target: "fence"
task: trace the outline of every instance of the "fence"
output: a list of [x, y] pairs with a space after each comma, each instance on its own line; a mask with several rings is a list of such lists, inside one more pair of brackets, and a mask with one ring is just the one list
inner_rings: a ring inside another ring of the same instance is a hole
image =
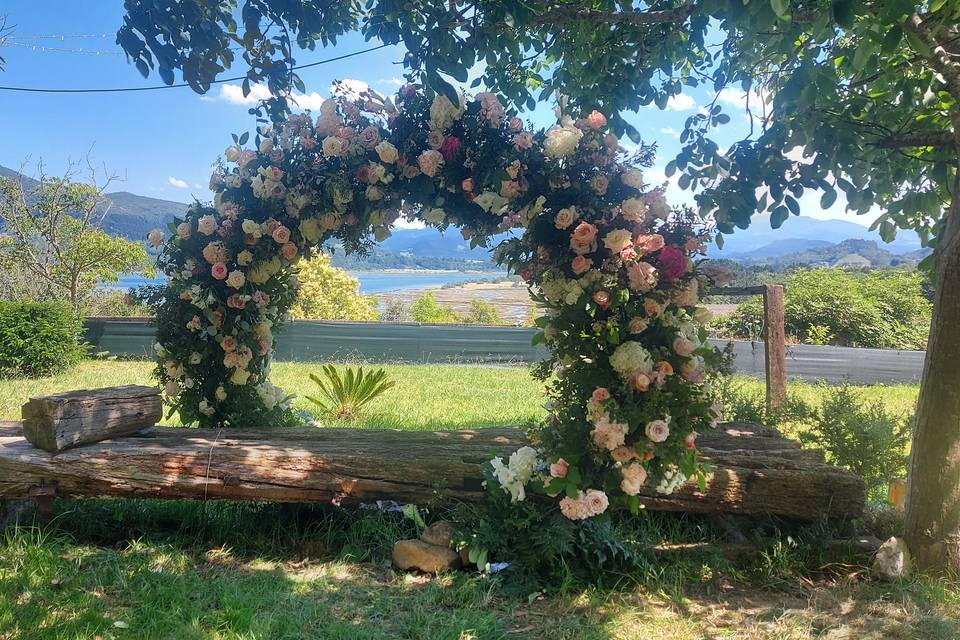
[[[288, 324], [277, 340], [277, 361], [316, 362], [355, 357], [373, 361], [515, 363], [534, 362], [546, 356], [549, 351], [541, 345], [531, 347], [534, 330], [520, 327], [508, 327], [319, 321], [295, 321]], [[784, 357], [789, 378], [813, 381], [869, 383], [914, 383], [919, 381], [924, 359], [924, 352], [806, 345], [786, 345]], [[87, 323], [87, 340], [93, 345], [94, 351], [122, 357], [151, 357], [155, 331], [151, 318], [88, 318]], [[766, 372], [765, 342], [734, 341], [735, 370], [748, 375], [764, 377]], [[718, 346], [723, 347], [728, 341], [712, 340]]]

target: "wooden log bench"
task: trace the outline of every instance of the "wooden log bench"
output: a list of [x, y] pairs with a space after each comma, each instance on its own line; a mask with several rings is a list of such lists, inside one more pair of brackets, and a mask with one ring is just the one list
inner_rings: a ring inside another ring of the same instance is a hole
[[[58, 496], [296, 502], [368, 502], [383, 499], [422, 504], [440, 498], [475, 502], [485, 496], [479, 465], [495, 455], [506, 455], [527, 442], [519, 429], [505, 428], [428, 432], [334, 428], [313, 428], [248, 430], [151, 427], [120, 437], [80, 445], [54, 454], [37, 447], [25, 438], [21, 422], [0, 422], [0, 499]], [[705, 492], [692, 481], [668, 497], [647, 488], [640, 500], [649, 509], [693, 512], [780, 516], [803, 521], [860, 516], [865, 502], [864, 483], [850, 472], [825, 463], [821, 451], [804, 448], [771, 429], [745, 423], [725, 423], [697, 440], [701, 455], [712, 467]]]

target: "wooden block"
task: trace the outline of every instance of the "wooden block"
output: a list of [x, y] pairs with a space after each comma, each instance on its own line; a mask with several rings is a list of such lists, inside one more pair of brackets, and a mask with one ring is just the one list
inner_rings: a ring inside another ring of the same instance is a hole
[[51, 453], [56, 453], [80, 445], [128, 435], [157, 423], [162, 415], [162, 403], [158, 390], [152, 387], [132, 385], [74, 392], [32, 398], [22, 406], [23, 432], [26, 439], [35, 446]]

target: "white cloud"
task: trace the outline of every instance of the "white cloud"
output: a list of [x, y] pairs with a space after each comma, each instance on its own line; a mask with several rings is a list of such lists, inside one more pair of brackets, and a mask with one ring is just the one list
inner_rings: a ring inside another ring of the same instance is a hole
[[395, 86], [400, 87], [407, 83], [402, 77], [393, 77], [389, 78], [382, 78], [375, 83], [380, 86]]
[[171, 176], [168, 179], [168, 183], [173, 186], [181, 189], [185, 189], [189, 188], [189, 184], [187, 181]]
[[360, 93], [369, 90], [369, 84], [363, 81], [347, 78], [339, 81], [339, 84], [332, 84], [329, 91], [333, 94], [337, 88], [342, 94], [352, 98], [357, 97]]
[[686, 111], [691, 109], [697, 104], [693, 98], [686, 94], [681, 93], [670, 97], [667, 103], [667, 109], [675, 111]]
[[250, 92], [244, 97], [242, 85], [224, 84], [220, 88], [218, 98], [223, 101], [236, 105], [249, 106], [256, 105], [261, 101], [272, 97], [267, 85], [257, 84], [250, 85]]
[[663, 127], [659, 129], [660, 133], [668, 135], [674, 138], [680, 138], [680, 132], [671, 127]]
[[193, 186], [196, 189], [203, 189], [202, 185], [198, 184], [199, 183], [194, 183]]
[[[201, 99], [221, 101], [240, 106], [254, 106], [271, 97], [271, 93], [266, 85], [260, 84], [251, 85], [249, 94], [244, 97], [241, 85], [225, 84], [220, 86], [220, 91], [216, 98], [211, 98], [207, 96], [201, 97]], [[308, 94], [295, 93], [290, 97], [295, 107], [301, 109], [319, 110], [320, 104], [326, 99], [315, 91]]]
[[394, 223], [393, 226], [398, 229], [423, 229], [427, 227], [424, 222], [419, 220], [409, 220], [403, 217], [399, 217]]

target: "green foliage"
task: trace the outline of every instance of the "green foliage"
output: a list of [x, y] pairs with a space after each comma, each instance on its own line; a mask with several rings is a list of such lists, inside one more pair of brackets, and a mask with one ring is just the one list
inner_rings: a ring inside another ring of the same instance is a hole
[[878, 501], [882, 500], [886, 493], [888, 482], [906, 476], [906, 464], [905, 453], [910, 437], [910, 428], [908, 420], [889, 411], [878, 401], [866, 403], [860, 394], [847, 385], [826, 389], [822, 404], [817, 413], [810, 432], [801, 435], [801, 440], [826, 451], [829, 461], [852, 470], [866, 482], [870, 497]]
[[97, 287], [86, 301], [82, 310], [84, 316], [119, 317], [147, 317], [153, 315], [153, 309], [148, 306], [141, 304], [127, 294], [120, 291]]
[[496, 325], [501, 325], [506, 324], [499, 311], [494, 305], [482, 299], [474, 298], [470, 303], [470, 307], [467, 315], [463, 318], [463, 322], [467, 324]]
[[342, 376], [333, 365], [324, 365], [322, 369], [326, 382], [315, 374], [310, 374], [310, 378], [316, 383], [320, 397], [305, 397], [326, 412], [334, 415], [337, 419], [348, 420], [355, 420], [363, 408], [385, 392], [395, 386], [396, 382], [387, 380], [387, 373], [382, 369], [365, 373], [362, 366], [355, 370], [348, 366]]
[[298, 276], [301, 284], [294, 304], [289, 313], [294, 318], [344, 320], [378, 320], [377, 302], [374, 297], [361, 295], [359, 291], [359, 281], [343, 270], [331, 265], [331, 257], [325, 254], [321, 254], [300, 265]]
[[416, 299], [410, 306], [410, 315], [415, 322], [437, 324], [443, 324], [460, 323], [462, 320], [449, 306], [438, 303], [434, 291], [428, 291]]
[[82, 345], [83, 323], [66, 304], [53, 302], [12, 302], [0, 301], [0, 376], [6, 377], [17, 376], [40, 377], [62, 372], [78, 363], [85, 353], [85, 349]]
[[[882, 348], [921, 349], [925, 348], [931, 317], [931, 304], [923, 295], [921, 274], [914, 270], [900, 269], [878, 270], [862, 274], [831, 268], [803, 269], [790, 273], [786, 278], [785, 323], [787, 333], [799, 341], [820, 344]], [[761, 299], [755, 298], [743, 303], [729, 317], [716, 319], [715, 325], [721, 332], [748, 339], [760, 339], [763, 334], [763, 311]]]

